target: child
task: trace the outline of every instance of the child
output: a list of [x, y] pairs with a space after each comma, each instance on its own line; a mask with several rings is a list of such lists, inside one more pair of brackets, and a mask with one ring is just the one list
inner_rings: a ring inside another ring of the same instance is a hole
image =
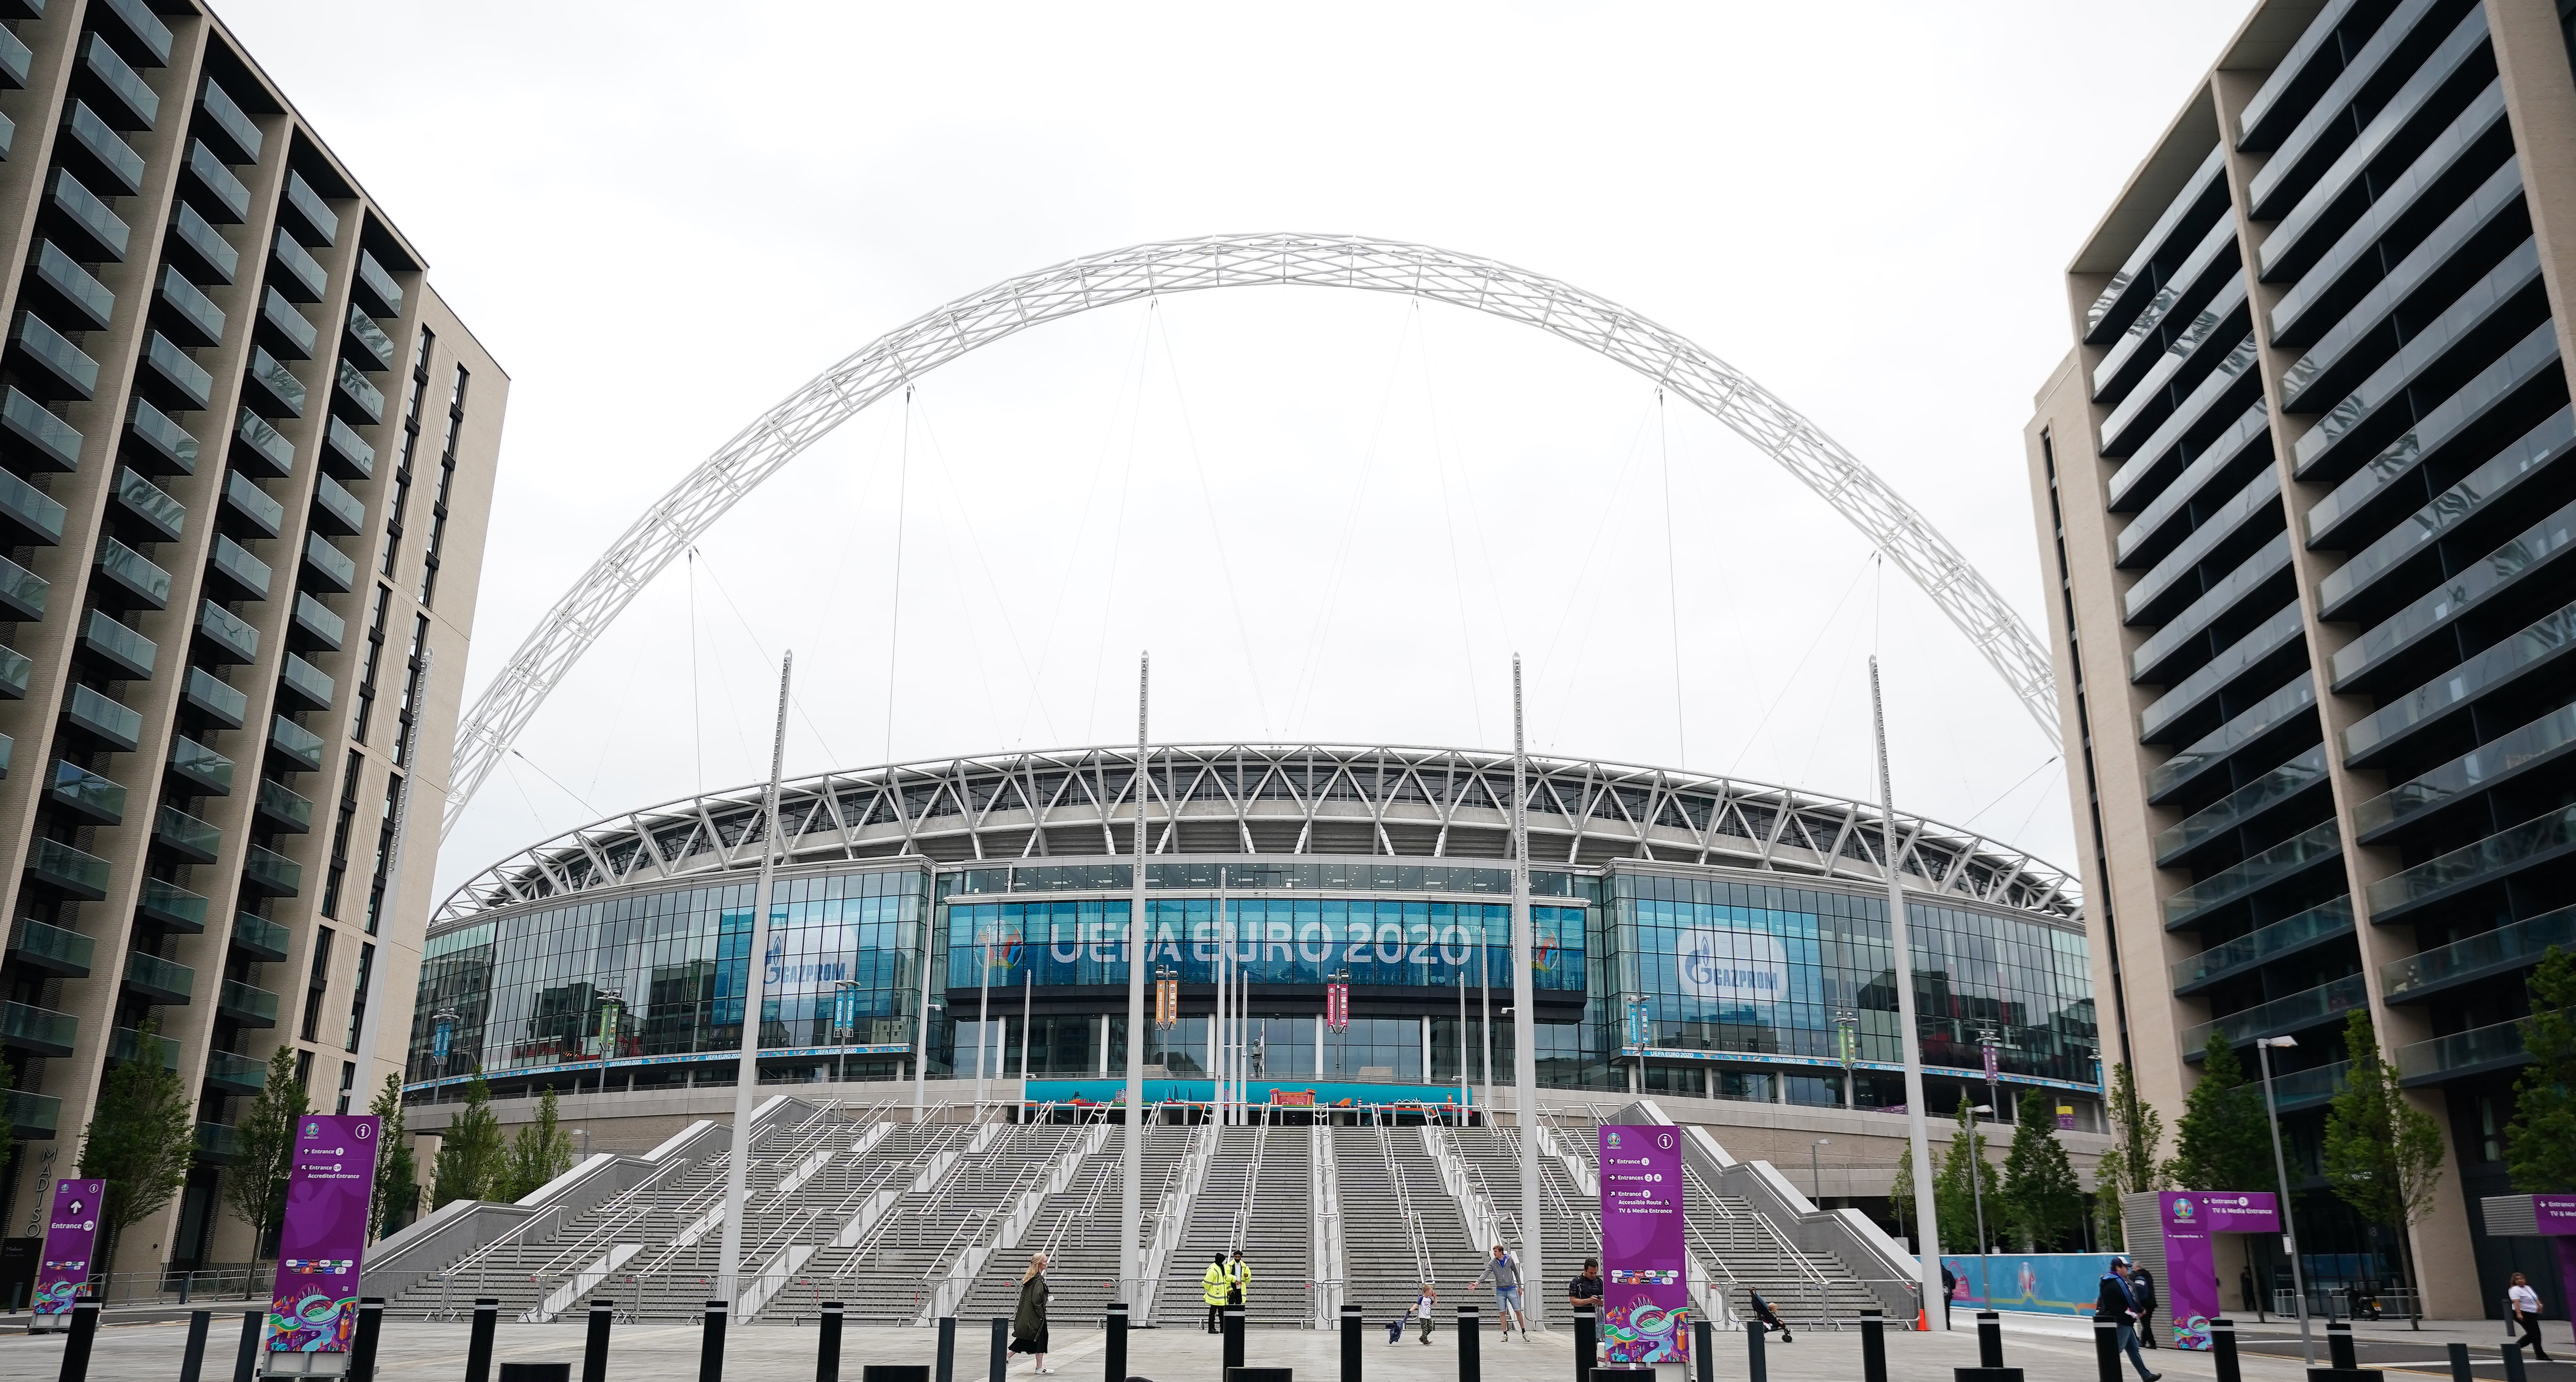
[[1748, 1290], [1750, 1306], [1759, 1322], [1768, 1330], [1776, 1330], [1781, 1334], [1783, 1343], [1794, 1343], [1794, 1337], [1777, 1315], [1774, 1309], [1758, 1290]]
[[1436, 1289], [1431, 1283], [1427, 1282], [1422, 1285], [1420, 1293], [1414, 1306], [1414, 1314], [1420, 1325], [1420, 1343], [1427, 1346], [1431, 1341], [1437, 1304]]

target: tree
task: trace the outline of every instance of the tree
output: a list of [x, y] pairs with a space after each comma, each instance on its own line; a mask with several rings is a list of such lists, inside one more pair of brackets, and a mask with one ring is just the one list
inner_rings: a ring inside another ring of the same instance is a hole
[[505, 1178], [493, 1198], [515, 1201], [539, 1189], [570, 1168], [573, 1156], [570, 1136], [559, 1127], [557, 1092], [550, 1088], [543, 1093], [537, 1117], [513, 1136], [507, 1156]]
[[2517, 1078], [2515, 1111], [2505, 1130], [2506, 1158], [2515, 1189], [2531, 1193], [2552, 1193], [2576, 1190], [2576, 956], [2551, 945], [2528, 983], [2531, 1015], [2519, 1021], [2524, 1047], [2534, 1061]]
[[1985, 1225], [1988, 1236], [2002, 1223], [1997, 1183], [1988, 1153], [1988, 1141], [1976, 1119], [1967, 1095], [1963, 1092], [1956, 1113], [1958, 1126], [1944, 1154], [1934, 1188], [1943, 1244], [1979, 1244], [1978, 1206], [1981, 1196], [1985, 1205]]
[[2411, 1224], [2429, 1212], [2442, 1175], [2443, 1135], [2438, 1121], [2407, 1101], [2397, 1070], [2383, 1059], [2365, 1009], [2348, 1013], [2345, 1033], [2348, 1073], [2346, 1088], [2334, 1097], [2326, 1123], [2323, 1161], [2326, 1177], [2338, 1195], [2368, 1222], [2395, 1230], [2402, 1278], [2411, 1287], [2414, 1281], [2407, 1238]]
[[2185, 1099], [2185, 1110], [2177, 1125], [2177, 1153], [2170, 1169], [2178, 1188], [2208, 1191], [2236, 1191], [2271, 1185], [2276, 1179], [2271, 1155], [2270, 1128], [2260, 1085], [2247, 1082], [2232, 1043], [2221, 1030], [2211, 1031], [2200, 1078]]
[[2002, 1193], [2006, 1223], [2036, 1250], [2053, 1250], [2074, 1238], [2083, 1209], [2082, 1192], [2065, 1149], [2055, 1136], [2052, 1095], [2031, 1089], [2021, 1099], [2017, 1124], [2005, 1162]]
[[166, 1207], [184, 1185], [196, 1150], [194, 1110], [179, 1075], [166, 1067], [165, 1044], [157, 1035], [157, 1019], [147, 1018], [136, 1031], [135, 1059], [119, 1061], [102, 1083], [95, 1111], [85, 1133], [76, 1173], [106, 1182], [101, 1224], [104, 1241], [98, 1260], [112, 1268], [123, 1229]]
[[465, 1106], [451, 1120], [433, 1167], [433, 1209], [459, 1199], [495, 1199], [505, 1154], [496, 1116], [489, 1110], [490, 1090], [478, 1067], [465, 1089]]
[[2133, 1072], [2125, 1063], [2110, 1066], [2108, 1109], [2113, 1143], [2098, 1162], [2095, 1207], [2100, 1242], [2114, 1250], [2125, 1245], [2119, 1203], [2122, 1193], [2168, 1188], [2172, 1168], [2159, 1160], [2163, 1131], [2161, 1114], [2138, 1097]]
[[371, 1199], [368, 1236], [371, 1243], [385, 1231], [401, 1229], [417, 1209], [419, 1196], [417, 1161], [406, 1139], [400, 1076], [388, 1073], [382, 1089], [368, 1107], [380, 1119], [374, 1187]]
[[253, 1231], [251, 1255], [255, 1263], [267, 1252], [271, 1233], [282, 1217], [299, 1121], [311, 1110], [305, 1090], [296, 1079], [294, 1049], [281, 1042], [269, 1058], [262, 1087], [234, 1125], [238, 1150], [234, 1165], [223, 1178], [222, 1193], [226, 1206]]

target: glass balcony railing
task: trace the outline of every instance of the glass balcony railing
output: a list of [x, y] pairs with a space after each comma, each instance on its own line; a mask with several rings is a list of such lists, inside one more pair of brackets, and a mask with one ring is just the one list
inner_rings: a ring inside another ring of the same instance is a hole
[[231, 161], [239, 163], [257, 163], [263, 143], [262, 135], [256, 124], [211, 76], [201, 83], [199, 108], [211, 127], [234, 146], [230, 152], [236, 155]]
[[235, 436], [243, 444], [231, 451], [236, 463], [243, 463], [244, 469], [273, 478], [290, 476], [294, 470], [295, 451], [293, 443], [257, 412], [243, 407], [238, 414]]
[[2171, 866], [2172, 860], [2205, 842], [2233, 830], [2276, 805], [2325, 781], [2327, 756], [2321, 743], [2157, 835], [2154, 842], [2160, 866]]
[[172, 585], [170, 573], [112, 536], [101, 541], [96, 563], [100, 575], [144, 606], [156, 610], [167, 607]]
[[84, 900], [99, 900], [105, 897], [111, 870], [107, 861], [58, 840], [40, 837], [34, 841], [28, 856], [27, 871], [37, 879]]
[[13, 959], [54, 974], [70, 977], [87, 977], [91, 971], [94, 954], [94, 939], [77, 932], [22, 918], [11, 924], [8, 949]]
[[2345, 728], [2340, 739], [2348, 763], [2358, 766], [2415, 730], [2464, 707], [2500, 687], [2548, 667], [2576, 645], [2576, 603], [2550, 613], [2407, 695], [2391, 700]]
[[141, 446], [129, 453], [137, 462], [159, 473], [194, 474], [199, 448], [194, 436], [148, 401], [138, 396], [131, 400], [127, 431]]
[[209, 908], [208, 899], [161, 878], [146, 877], [138, 906], [141, 915], [168, 929], [193, 934], [203, 933]]
[[301, 891], [301, 866], [290, 859], [257, 845], [250, 845], [245, 863], [243, 877], [245, 886], [255, 886], [260, 890], [275, 896], [293, 896]]
[[13, 33], [7, 33], [5, 37], [0, 37], [0, 85], [12, 89], [22, 89], [27, 86], [32, 71], [33, 51]]
[[318, 530], [340, 536], [354, 535], [365, 528], [365, 504], [328, 475], [319, 476], [314, 496], [315, 525]]
[[226, 507], [250, 523], [260, 537], [277, 537], [284, 523], [284, 506], [263, 490], [248, 476], [236, 471], [227, 475], [223, 496]]
[[2276, 471], [2262, 470], [2137, 580], [2123, 597], [2124, 617], [2133, 620], [2151, 617], [2158, 608], [2172, 600], [2176, 592], [2198, 588], [2192, 574], [2261, 515], [2272, 513], [2278, 508], [2279, 483]]
[[2519, 489], [2519, 485], [2576, 444], [2576, 408], [2563, 408], [2362, 550], [2320, 582], [2319, 593], [2324, 611], [2330, 616], [2340, 615], [2344, 605], [2397, 565], [2427, 550], [2436, 539]]
[[130, 226], [66, 169], [57, 169], [52, 176], [50, 205], [69, 227], [90, 240], [96, 258], [120, 263], [125, 259], [131, 236]]
[[322, 265], [281, 226], [275, 233], [273, 259], [285, 273], [272, 281], [295, 291], [289, 294], [297, 301], [312, 302], [323, 298], [327, 284], [327, 274]]
[[68, 722], [108, 742], [120, 750], [131, 752], [138, 746], [141, 724], [140, 714], [87, 685], [75, 685], [65, 704], [65, 717]]
[[340, 361], [336, 375], [338, 397], [342, 398], [371, 424], [382, 422], [384, 394], [345, 358]]
[[88, 155], [96, 170], [105, 174], [107, 183], [116, 194], [131, 196], [140, 193], [144, 171], [144, 160], [121, 135], [84, 102], [76, 99], [69, 103], [64, 128], [76, 148]]
[[2520, 391], [2537, 375], [2557, 367], [2556, 335], [2545, 325], [2520, 339], [2500, 357], [2428, 411], [2422, 418], [2363, 462], [2309, 509], [2303, 520], [2310, 543], [2324, 542], [2353, 517], [2380, 504], [2406, 480], [2415, 475], [2423, 460], [2448, 445], [2465, 430], [2485, 419], [2499, 401]]
[[306, 709], [325, 709], [332, 703], [336, 688], [334, 679], [297, 654], [290, 652], [285, 658], [280, 677], [281, 691], [304, 703]]
[[145, 1037], [139, 1030], [131, 1028], [112, 1028], [108, 1054], [115, 1060], [127, 1063], [148, 1062], [157, 1057], [158, 1064], [165, 1070], [176, 1071], [179, 1067], [179, 1046], [177, 1040], [164, 1036]]
[[99, 366], [95, 360], [32, 311], [20, 311], [12, 330], [10, 342], [25, 358], [34, 363], [53, 386], [47, 396], [68, 396], [86, 401], [95, 395]]
[[95, 823], [113, 826], [122, 822], [128, 799], [127, 789], [115, 781], [73, 763], [56, 760], [46, 787], [47, 800]]
[[168, 308], [174, 329], [189, 336], [188, 344], [201, 346], [214, 344], [222, 339], [226, 321], [224, 311], [173, 266], [165, 266], [159, 284], [159, 300]]
[[2576, 503], [2570, 503], [2484, 558], [2473, 562], [2336, 652], [2330, 662], [2336, 686], [2343, 686], [2445, 628], [2482, 603], [2543, 572], [2576, 546]]
[[281, 714], [274, 718], [270, 739], [273, 748], [305, 771], [318, 771], [325, 745], [322, 738]]
[[2350, 1062], [2339, 1061], [2327, 1065], [2274, 1076], [2271, 1093], [2274, 1107], [2283, 1112], [2328, 1103], [2346, 1087]]
[[313, 808], [310, 800], [276, 782], [263, 778], [258, 785], [256, 804], [262, 819], [284, 832], [293, 833], [310, 832]]
[[12, 472], [0, 470], [0, 519], [5, 519], [10, 530], [23, 541], [32, 545], [51, 546], [60, 544], [66, 513], [64, 507]]
[[116, 494], [119, 505], [136, 518], [151, 527], [166, 540], [175, 540], [184, 529], [187, 513], [185, 505], [139, 472], [130, 468], [123, 468], [117, 473]]
[[358, 256], [357, 286], [374, 299], [373, 305], [379, 317], [398, 318], [402, 315], [403, 291], [393, 278], [367, 250], [361, 249]]
[[273, 287], [268, 289], [262, 300], [261, 320], [275, 332], [281, 351], [296, 359], [312, 358], [318, 339], [318, 329], [284, 296]]
[[221, 1051], [209, 1051], [205, 1075], [207, 1082], [231, 1092], [255, 1094], [264, 1089], [267, 1075], [267, 1063], [242, 1055]]
[[192, 141], [185, 166], [194, 183], [204, 194], [204, 205], [212, 218], [223, 224], [240, 224], [248, 217], [250, 201], [249, 190], [202, 141]]
[[215, 1122], [200, 1122], [196, 1129], [196, 1155], [199, 1160], [210, 1165], [228, 1165], [237, 1162], [241, 1156], [240, 1135], [235, 1128]]
[[306, 230], [316, 243], [326, 247], [335, 244], [337, 233], [337, 217], [323, 197], [296, 172], [290, 171], [287, 178], [286, 205], [304, 220]]
[[2424, 951], [2381, 967], [2382, 984], [2388, 1003], [2416, 1001], [2431, 993], [2536, 965], [2551, 946], [2576, 951], [2576, 905], [2515, 922]]
[[114, 293], [50, 239], [40, 241], [33, 263], [37, 280], [53, 290], [79, 321], [92, 330], [106, 329], [111, 322], [114, 308]]
[[2139, 713], [2141, 742], [2168, 742], [2180, 736], [2176, 728], [2198, 718], [2202, 707], [2230, 684], [2268, 665], [2277, 668], [2281, 651], [2299, 642], [2303, 634], [2302, 613], [2295, 598], [2174, 685]]
[[241, 728], [247, 712], [247, 696], [204, 669], [192, 667], [183, 688], [185, 702], [227, 728]]
[[2184, 1029], [2180, 1045], [2185, 1052], [2195, 1056], [2204, 1050], [2213, 1031], [2224, 1031], [2232, 1045], [2244, 1046], [2260, 1038], [2291, 1033], [2342, 1020], [2343, 1014], [2366, 1003], [2366, 985], [2362, 976], [2356, 974]]
[[186, 1003], [192, 995], [195, 973], [191, 967], [169, 960], [139, 952], [129, 952], [124, 975], [126, 986], [162, 1003]]
[[343, 420], [335, 416], [330, 418], [326, 424], [324, 460], [336, 463], [334, 467], [345, 479], [370, 479], [375, 459], [375, 449], [368, 444]]
[[13, 649], [0, 646], [0, 699], [18, 700], [26, 696], [32, 672], [32, 661]]
[[79, 1020], [72, 1015], [14, 1002], [0, 1004], [0, 1042], [19, 1049], [52, 1056], [69, 1056], [75, 1050]]
[[291, 935], [285, 926], [247, 912], [236, 913], [232, 939], [233, 947], [265, 962], [281, 962], [287, 957]]
[[17, 1090], [0, 1091], [0, 1109], [4, 1109], [8, 1124], [15, 1136], [22, 1141], [51, 1141], [58, 1135], [61, 1101], [59, 1097]]
[[2562, 854], [2576, 844], [2576, 807], [2564, 807], [2375, 882], [2367, 889], [2374, 921], [2385, 921], [2425, 901], [2462, 887], [2500, 879], [2531, 865]]
[[262, 347], [254, 346], [246, 373], [251, 395], [256, 401], [263, 401], [283, 416], [298, 417], [303, 416], [307, 395], [306, 387], [287, 366]]
[[220, 853], [222, 842], [221, 830], [213, 824], [165, 803], [159, 808], [154, 822], [153, 841], [194, 862], [211, 863]]
[[2264, 926], [2172, 966], [2175, 993], [2182, 994], [2274, 959], [2353, 932], [2353, 913], [2348, 896]]
[[304, 552], [304, 566], [316, 585], [331, 592], [339, 593], [349, 591], [357, 581], [356, 562], [318, 533], [309, 533]]
[[174, 212], [171, 227], [174, 242], [183, 246], [198, 259], [209, 277], [225, 285], [233, 284], [238, 274], [238, 252], [206, 218], [191, 205], [182, 202]]
[[2518, 1021], [2508, 1021], [2398, 1047], [2395, 1062], [2402, 1082], [2408, 1085], [2431, 1084], [2522, 1064], [2529, 1060]]
[[395, 365], [396, 351], [391, 339], [379, 324], [361, 308], [352, 304], [345, 327], [346, 336], [360, 347], [364, 359], [372, 360], [376, 370], [389, 370]]
[[156, 330], [150, 335], [144, 359], [156, 378], [166, 383], [180, 405], [190, 409], [205, 409], [211, 401], [213, 386], [212, 375], [189, 357], [183, 349]]
[[12, 387], [0, 391], [0, 427], [24, 446], [19, 454], [45, 468], [66, 472], [77, 470], [83, 441], [82, 434], [38, 402]]
[[246, 983], [228, 980], [223, 983], [218, 993], [217, 1006], [219, 1013], [245, 1026], [260, 1027], [274, 1027], [279, 1004], [276, 994]]
[[205, 642], [234, 663], [249, 663], [256, 661], [259, 638], [258, 630], [210, 599], [202, 602], [197, 627]]
[[2481, 790], [2576, 746], [2576, 704], [2561, 708], [2356, 806], [2354, 814], [2357, 833], [2366, 840], [2410, 817]]
[[102, 0], [93, 13], [103, 11], [116, 17], [154, 65], [168, 65], [172, 54], [173, 34], [145, 0]]
[[0, 556], [0, 614], [22, 621], [40, 620], [48, 604], [50, 583], [13, 561]]
[[299, 593], [293, 615], [294, 626], [327, 649], [336, 651], [342, 646], [346, 622], [309, 594]]
[[149, 639], [101, 611], [93, 610], [83, 625], [83, 647], [135, 679], [149, 678], [157, 658], [157, 646]]
[[273, 574], [268, 564], [228, 537], [218, 534], [210, 554], [210, 570], [222, 574], [240, 598], [263, 600], [270, 594]]
[[2162, 903], [2167, 929], [2184, 926], [2220, 906], [2342, 856], [2338, 823], [2331, 820], [2275, 845], [2165, 898]]
[[151, 128], [157, 118], [159, 99], [148, 84], [102, 35], [93, 31], [81, 48], [85, 67], [115, 98], [124, 110], [110, 113], [114, 117], [126, 119], [130, 128]]

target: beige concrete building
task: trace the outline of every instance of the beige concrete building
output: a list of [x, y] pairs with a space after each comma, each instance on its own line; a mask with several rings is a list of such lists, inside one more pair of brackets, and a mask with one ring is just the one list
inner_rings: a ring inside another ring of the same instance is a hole
[[2522, 1265], [2553, 1294], [2559, 1278], [2476, 1224], [2476, 1197], [2508, 1190], [2502, 1159], [2528, 971], [2548, 945], [2576, 942], [2571, 681], [2576, 475], [2567, 372], [2576, 277], [2576, 91], [2563, 6], [2545, 0], [2278, 0], [2258, 6], [2194, 90], [2066, 270], [2071, 353], [2041, 391], [2026, 440], [2072, 773], [2105, 1058], [2133, 1063], [2145, 1094], [2175, 1117], [2214, 1029], [2253, 1060], [2257, 1039], [2295, 1039], [2273, 1055], [2311, 1282], [2394, 1277], [2392, 1246], [2325, 1190], [2318, 1158], [2324, 1110], [2342, 1075], [2345, 1014], [2365, 1008], [2420, 1108], [2437, 1116], [2451, 1147], [2436, 1207], [2412, 1229], [2414, 1257], [2436, 1316], [2494, 1314], [2506, 1272]]
[[[37, 1234], [52, 1181], [73, 1171], [105, 1069], [139, 1054], [135, 1030], [156, 1021], [200, 1116], [198, 1166], [177, 1202], [126, 1232], [117, 1270], [249, 1259], [253, 1246], [216, 1194], [238, 1110], [283, 1042], [317, 1108], [357, 1103], [402, 1063], [508, 379], [424, 281], [427, 263], [220, 22], [186, 0], [6, 0], [0, 11], [0, 229], [22, 271], [0, 286], [9, 335], [0, 362], [0, 680], [0, 886], [11, 900], [0, 1031], [14, 1075], [6, 1095], [19, 1144], [0, 1191], [8, 1236]], [[420, 830], [408, 852], [391, 848], [407, 787]], [[362, 1059], [371, 1021], [391, 1034]]]

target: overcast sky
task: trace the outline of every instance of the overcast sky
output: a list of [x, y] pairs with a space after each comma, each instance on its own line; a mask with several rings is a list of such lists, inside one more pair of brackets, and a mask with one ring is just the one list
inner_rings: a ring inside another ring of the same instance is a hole
[[[1332, 231], [1425, 242], [1561, 278], [1680, 331], [1798, 407], [1918, 506], [2036, 626], [2042, 587], [2020, 437], [2034, 391], [2069, 345], [2061, 268], [2246, 10], [2245, 0], [1640, 6], [708, 5], [222, 0], [221, 14], [430, 261], [432, 280], [513, 377], [468, 694], [636, 514], [762, 410], [886, 329], [1000, 279], [1131, 243], [1221, 232]], [[1155, 738], [1509, 746], [1509, 655], [1527, 657], [1532, 747], [1872, 797], [1865, 658], [1885, 662], [1899, 803], [2073, 865], [2063, 766], [2010, 693], [1945, 620], [1832, 509], [1731, 433], [1576, 345], [1451, 307], [1346, 291], [1260, 289], [1102, 310], [982, 349], [843, 427], [730, 512], [573, 669], [443, 848], [442, 887], [542, 836], [618, 811], [761, 776], [777, 653], [798, 653], [788, 771], [1131, 739], [1136, 652], [1155, 653]]]

